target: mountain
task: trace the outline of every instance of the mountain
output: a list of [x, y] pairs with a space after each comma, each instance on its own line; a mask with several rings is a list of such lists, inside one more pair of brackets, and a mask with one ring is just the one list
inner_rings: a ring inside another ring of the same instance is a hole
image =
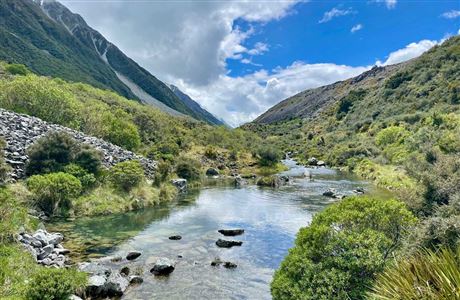
[[174, 92], [174, 94], [182, 100], [182, 102], [198, 116], [200, 120], [204, 120], [208, 123], [212, 125], [216, 125], [218, 126], [225, 125], [224, 123], [206, 110], [201, 107], [198, 103], [189, 96], [183, 92], [177, 87], [173, 85], [169, 85], [170, 89]]
[[169, 87], [136, 63], [106, 39], [97, 31], [90, 27], [80, 15], [73, 13], [59, 2], [52, 0], [1, 0], [0, 8], [0, 60], [24, 64], [37, 74], [56, 77], [71, 81], [88, 83], [99, 88], [112, 90], [128, 98], [138, 100], [155, 106], [171, 114], [180, 115], [185, 114], [202, 121], [202, 114], [191, 109], [172, 92]]

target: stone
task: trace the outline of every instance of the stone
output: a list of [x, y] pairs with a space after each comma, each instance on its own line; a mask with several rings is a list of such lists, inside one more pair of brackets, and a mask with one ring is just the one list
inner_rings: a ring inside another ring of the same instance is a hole
[[70, 300], [83, 300], [83, 299], [75, 295], [71, 295], [69, 299]]
[[124, 266], [120, 271], [120, 274], [124, 276], [128, 276], [130, 273], [130, 268], [128, 266]]
[[86, 288], [86, 295], [95, 298], [102, 297], [106, 296], [105, 286], [106, 282], [106, 278], [100, 275], [94, 275], [90, 277], [89, 276], [88, 282]]
[[97, 275], [105, 277], [105, 278], [111, 275], [112, 271], [110, 268], [99, 263], [95, 262], [86, 262], [78, 264], [78, 268], [80, 271], [85, 272], [91, 275]]
[[229, 262], [228, 261], [224, 263], [223, 266], [228, 269], [233, 269], [237, 267], [237, 265], [235, 263]]
[[359, 194], [364, 194], [365, 192], [364, 188], [362, 187], [358, 187], [354, 190], [353, 191], [354, 193]]
[[182, 236], [178, 235], [175, 235], [171, 236], [167, 239], [172, 240], [181, 240], [182, 238]]
[[225, 240], [219, 239], [216, 241], [216, 245], [219, 247], [224, 248], [230, 248], [234, 246], [240, 246], [244, 243], [241, 241]]
[[63, 235], [59, 233], [53, 233], [48, 236], [48, 243], [51, 244], [55, 245], [60, 244], [63, 240]]
[[126, 257], [127, 260], [134, 260], [141, 256], [141, 252], [137, 251], [132, 251], [128, 252], [128, 253]]
[[124, 277], [119, 274], [113, 273], [112, 273], [107, 280], [104, 286], [104, 288], [108, 297], [121, 297], [129, 286], [129, 281]]
[[248, 184], [247, 180], [244, 179], [238, 175], [239, 176], [235, 177], [235, 186], [238, 188], [244, 186]]
[[37, 259], [40, 260], [42, 260], [47, 257], [51, 254], [54, 248], [54, 246], [52, 245], [47, 245], [41, 249], [41, 252], [37, 255]]
[[209, 168], [208, 170], [207, 168], [206, 175], [207, 176], [217, 176], [219, 175], [219, 171], [217, 169], [213, 168]]
[[142, 277], [137, 275], [134, 275], [129, 277], [129, 283], [132, 284], [142, 284], [144, 280], [143, 279]]
[[177, 188], [179, 192], [185, 192], [187, 189], [187, 180], [182, 178], [178, 178], [180, 179], [173, 179], [171, 180], [171, 184], [172, 184]]
[[319, 167], [323, 167], [327, 165], [326, 164], [324, 161], [320, 160], [319, 160], [316, 165]]
[[175, 263], [171, 260], [167, 258], [157, 258], [152, 267], [149, 271], [155, 275], [168, 275], [174, 271], [175, 267]]
[[211, 266], [218, 266], [222, 264], [223, 262], [220, 258], [216, 258], [211, 262]]
[[314, 157], [310, 157], [312, 158], [309, 158], [307, 162], [309, 164], [307, 165], [316, 166], [318, 162], [318, 160]]
[[244, 229], [222, 229], [218, 230], [218, 232], [225, 236], [235, 236], [240, 235], [244, 233]]

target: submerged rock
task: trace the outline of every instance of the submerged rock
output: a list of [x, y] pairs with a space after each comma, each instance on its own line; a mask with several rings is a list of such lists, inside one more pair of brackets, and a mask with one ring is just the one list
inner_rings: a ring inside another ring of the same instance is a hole
[[234, 246], [240, 246], [244, 243], [241, 241], [225, 240], [219, 239], [216, 241], [216, 245], [219, 247], [224, 248], [230, 248]]
[[144, 280], [143, 279], [142, 277], [137, 275], [134, 275], [129, 277], [129, 283], [132, 284], [142, 284]]
[[337, 199], [343, 199], [345, 196], [337, 192], [335, 189], [331, 188], [321, 194], [324, 196]]
[[132, 251], [128, 252], [128, 253], [126, 257], [127, 260], [134, 260], [141, 256], [141, 252], [137, 251]]
[[228, 261], [224, 263], [223, 266], [228, 269], [233, 269], [237, 267], [238, 266], [234, 263]]
[[171, 260], [167, 258], [157, 258], [152, 267], [150, 271], [152, 273], [155, 275], [168, 275], [174, 271], [175, 267], [175, 263]]
[[240, 235], [244, 233], [244, 229], [221, 229], [217, 231], [225, 236], [235, 236]]
[[174, 236], [170, 236], [169, 239], [170, 240], [181, 240], [182, 238], [182, 236], [178, 235], [172, 235]]

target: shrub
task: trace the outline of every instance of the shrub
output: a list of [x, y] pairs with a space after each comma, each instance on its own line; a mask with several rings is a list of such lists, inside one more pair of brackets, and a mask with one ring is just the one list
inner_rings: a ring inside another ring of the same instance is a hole
[[182, 178], [186, 179], [190, 181], [199, 180], [201, 176], [201, 167], [200, 162], [195, 159], [194, 159], [190, 157], [182, 156], [178, 158], [178, 161], [175, 170], [177, 175], [181, 178]]
[[29, 156], [29, 162], [26, 167], [26, 171], [28, 175], [48, 173], [61, 171], [63, 167], [73, 161], [75, 153], [78, 151], [78, 146], [75, 140], [71, 136], [64, 132], [51, 132], [38, 140], [27, 149], [27, 152]]
[[376, 274], [382, 271], [385, 263], [390, 254], [400, 246], [401, 240], [409, 226], [415, 224], [415, 219], [400, 201], [392, 200], [376, 200], [366, 197], [351, 197], [331, 206], [315, 216], [310, 226], [300, 230], [294, 247], [282, 263], [280, 269], [276, 271], [271, 287], [273, 299], [362, 299]]
[[435, 252], [430, 250], [421, 251], [412, 257], [408, 258], [403, 258], [396, 261], [386, 269], [384, 273], [378, 275], [371, 293], [368, 298], [378, 300], [407, 299], [428, 299], [451, 300], [460, 299], [459, 286], [460, 288], [460, 247], [454, 250], [447, 248], [443, 248]]
[[204, 153], [205, 157], [206, 157], [213, 160], [217, 159], [218, 155], [218, 152], [216, 148], [212, 146], [207, 146]]
[[155, 176], [155, 183], [158, 187], [162, 182], [166, 181], [171, 172], [172, 167], [170, 162], [168, 161], [161, 161], [158, 163], [157, 170]]
[[12, 238], [14, 234], [16, 234], [21, 226], [27, 227], [29, 221], [26, 209], [21, 205], [15, 197], [5, 188], [0, 188], [0, 243], [4, 243]]
[[110, 169], [109, 180], [115, 187], [125, 191], [129, 191], [133, 188], [139, 185], [144, 179], [144, 171], [141, 165], [138, 161], [133, 160], [131, 161], [127, 161], [118, 163]]
[[259, 164], [261, 166], [273, 166], [277, 164], [280, 160], [281, 158], [281, 154], [278, 150], [273, 147], [270, 147], [266, 146], [268, 147], [263, 147], [258, 150]]
[[81, 183], [83, 189], [87, 189], [95, 185], [96, 181], [94, 174], [88, 172], [80, 166], [76, 164], [70, 164], [66, 166], [65, 166], [63, 170], [66, 173], [72, 175], [78, 179]]
[[64, 213], [70, 208], [72, 199], [76, 198], [82, 192], [82, 186], [79, 180], [72, 175], [61, 172], [57, 173], [53, 173], [42, 175], [34, 175], [27, 180], [27, 186], [34, 196], [35, 204], [45, 212], [51, 215], [55, 214], [59, 212]]
[[404, 82], [412, 80], [412, 75], [408, 72], [399, 72], [388, 79], [385, 84], [386, 88], [391, 89], [395, 89], [399, 87]]
[[403, 142], [404, 139], [408, 134], [407, 130], [401, 127], [397, 126], [390, 126], [380, 131], [377, 135], [375, 141], [378, 146], [384, 147], [391, 144], [399, 143]]
[[94, 174], [98, 174], [102, 164], [101, 162], [102, 160], [102, 154], [98, 151], [92, 148], [87, 145], [83, 145], [80, 150], [76, 153], [73, 162], [78, 165], [84, 169], [88, 172]]
[[30, 279], [26, 293], [26, 299], [31, 300], [58, 300], [69, 299], [71, 295], [79, 289], [83, 288], [87, 280], [86, 274], [73, 269], [40, 268]]
[[22, 64], [8, 64], [5, 68], [5, 70], [9, 73], [13, 75], [24, 75], [22, 76], [29, 74], [30, 72], [26, 66]]

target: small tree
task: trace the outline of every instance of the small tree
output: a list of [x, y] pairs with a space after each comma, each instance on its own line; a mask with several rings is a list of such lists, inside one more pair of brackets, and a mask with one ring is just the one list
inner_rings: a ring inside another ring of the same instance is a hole
[[79, 196], [82, 190], [82, 186], [80, 181], [72, 175], [61, 172], [57, 173], [53, 173], [42, 175], [34, 175], [27, 180], [27, 186], [34, 196], [34, 199], [37, 206], [47, 213], [51, 215], [61, 212], [65, 212], [71, 207], [71, 200]]
[[178, 158], [178, 161], [176, 165], [176, 174], [181, 178], [183, 178], [191, 181], [198, 180], [200, 179], [201, 175], [201, 167], [199, 161], [190, 157], [182, 156]]
[[25, 65], [21, 64], [8, 64], [5, 68], [5, 70], [9, 73], [13, 75], [24, 75], [22, 76], [29, 74], [30, 72]]
[[265, 146], [265, 147], [260, 148], [257, 153], [259, 158], [259, 165], [264, 166], [273, 166], [277, 164], [280, 161], [281, 157], [281, 153], [277, 150], [272, 147]]
[[139, 185], [145, 178], [143, 169], [139, 161], [132, 160], [130, 161], [120, 162], [110, 169], [109, 179], [112, 184], [116, 187], [121, 189], [125, 191], [129, 191], [133, 188]]

